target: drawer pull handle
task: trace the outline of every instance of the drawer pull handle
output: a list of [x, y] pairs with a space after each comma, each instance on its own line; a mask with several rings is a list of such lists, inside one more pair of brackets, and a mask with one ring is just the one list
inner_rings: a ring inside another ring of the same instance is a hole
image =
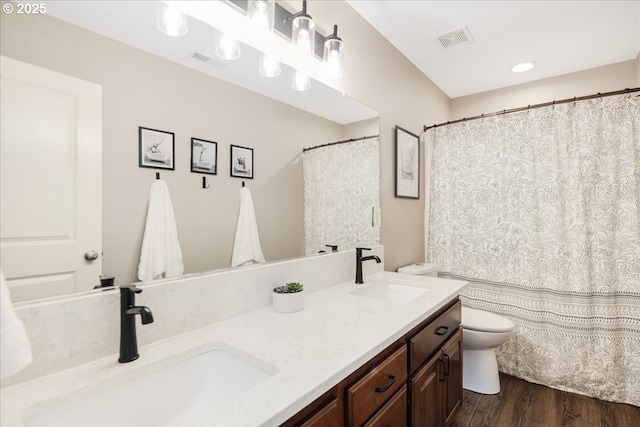
[[389, 379], [387, 383], [382, 387], [376, 387], [375, 390], [376, 393], [382, 393], [384, 392], [392, 386], [396, 380], [396, 377], [392, 375], [389, 375]]
[[442, 336], [446, 334], [449, 328], [446, 326], [440, 326], [435, 332], [436, 335]]

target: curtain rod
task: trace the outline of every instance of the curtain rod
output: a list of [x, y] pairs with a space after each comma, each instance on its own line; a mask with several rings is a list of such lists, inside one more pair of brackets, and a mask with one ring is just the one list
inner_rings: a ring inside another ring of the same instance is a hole
[[378, 135], [363, 136], [363, 137], [349, 139], [320, 145], [308, 148], [304, 148], [303, 151], [304, 152], [318, 148], [335, 145], [345, 143], [361, 140], [379, 137], [379, 133]]
[[452, 124], [478, 119], [494, 116], [517, 112], [560, 104], [597, 98], [631, 93], [640, 91], [640, 87], [630, 89], [629, 88], [622, 90], [579, 97], [569, 98], [561, 100], [532, 105], [506, 110], [504, 110], [487, 114], [483, 114], [475, 116], [433, 125], [428, 127], [424, 124], [423, 128], [423, 132], [425, 132], [429, 129]]

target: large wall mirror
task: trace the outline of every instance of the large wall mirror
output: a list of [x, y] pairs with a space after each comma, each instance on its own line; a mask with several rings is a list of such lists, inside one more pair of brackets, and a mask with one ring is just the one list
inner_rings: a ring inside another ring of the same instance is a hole
[[[291, 87], [292, 70], [284, 66], [278, 79], [267, 79], [258, 73], [257, 52], [246, 46], [241, 46], [242, 54], [235, 62], [216, 58], [212, 29], [196, 19], [188, 19], [189, 31], [184, 37], [174, 38], [159, 32], [156, 26], [156, 1], [107, 2], [96, 1], [47, 2], [47, 14], [37, 16], [2, 15], [2, 56], [99, 85], [101, 89], [102, 146], [101, 151], [101, 247], [78, 249], [78, 257], [92, 250], [99, 252], [100, 272], [88, 280], [52, 279], [47, 286], [36, 286], [32, 276], [19, 277], [4, 249], [18, 241], [8, 230], [16, 228], [6, 220], [5, 186], [21, 191], [29, 190], [21, 183], [2, 180], [2, 268], [8, 278], [13, 300], [17, 302], [90, 290], [99, 283], [99, 274], [114, 276], [116, 285], [137, 281], [137, 271], [150, 187], [158, 171], [170, 190], [184, 261], [184, 274], [191, 274], [230, 267], [239, 206], [239, 195], [243, 182], [251, 191], [264, 254], [267, 262], [305, 256], [303, 149], [378, 134], [377, 113], [366, 106], [319, 82], [313, 81], [309, 91], [296, 92]], [[140, 126], [174, 134], [174, 170], [141, 168], [138, 164], [138, 133]], [[208, 175], [190, 171], [191, 138], [217, 142], [217, 175]], [[231, 145], [253, 148], [254, 162], [253, 180], [234, 177], [230, 174]], [[48, 175], [56, 165], [52, 163], [47, 170], [29, 170], [28, 174], [51, 194], [57, 190]], [[376, 223], [378, 200], [367, 197], [367, 224]], [[370, 176], [378, 178], [377, 149], [373, 158], [359, 164], [371, 169]], [[366, 238], [373, 241], [357, 243], [375, 244], [379, 242], [379, 231]], [[36, 255], [27, 263], [34, 265], [48, 263]], [[338, 250], [352, 249], [353, 244], [345, 243]], [[202, 177], [207, 177], [208, 188], [203, 188]], [[3, 138], [3, 170], [6, 143]], [[316, 253], [312, 247], [306, 254]]]

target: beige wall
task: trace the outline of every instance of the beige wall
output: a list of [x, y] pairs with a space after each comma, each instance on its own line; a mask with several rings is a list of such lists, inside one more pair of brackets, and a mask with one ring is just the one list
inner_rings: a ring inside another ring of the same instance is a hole
[[458, 119], [546, 102], [619, 90], [640, 86], [638, 80], [640, 73], [638, 59], [606, 66], [514, 86], [453, 99], [451, 103], [451, 120]]
[[392, 271], [404, 265], [424, 260], [424, 149], [421, 153], [421, 195], [419, 200], [401, 199], [395, 197], [394, 177], [395, 137], [394, 130], [397, 125], [419, 135], [424, 124], [449, 120], [450, 99], [344, 1], [320, 1], [308, 3], [308, 11], [324, 30], [334, 24], [339, 24], [339, 34], [345, 42], [345, 92], [380, 113], [380, 180], [382, 217], [381, 242], [385, 247], [385, 270]]
[[[185, 264], [185, 273], [229, 267], [237, 217], [241, 179], [229, 177], [229, 152], [231, 144], [254, 148], [255, 180], [245, 180], [252, 193], [264, 253], [267, 260], [295, 257], [304, 254], [302, 165], [298, 158], [302, 148], [338, 140], [343, 137], [342, 126], [130, 47], [47, 16], [1, 15], [1, 54], [99, 84], [103, 86], [103, 273], [115, 275], [118, 284], [134, 281], [146, 214], [149, 187], [158, 169], [138, 168], [138, 125], [175, 132], [175, 171], [159, 170], [171, 192]], [[195, 137], [218, 142], [218, 175], [208, 175], [210, 189], [202, 189], [202, 175], [189, 172], [190, 137]]]
[[636, 58], [636, 87], [640, 87], [640, 52]]

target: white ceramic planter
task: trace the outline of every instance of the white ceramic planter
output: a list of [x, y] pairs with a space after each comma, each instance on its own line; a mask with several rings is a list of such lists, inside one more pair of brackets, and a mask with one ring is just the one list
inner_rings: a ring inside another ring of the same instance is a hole
[[291, 293], [280, 293], [272, 292], [273, 298], [273, 308], [276, 312], [285, 313], [297, 312], [303, 309], [304, 305], [303, 295], [304, 291], [299, 292]]

